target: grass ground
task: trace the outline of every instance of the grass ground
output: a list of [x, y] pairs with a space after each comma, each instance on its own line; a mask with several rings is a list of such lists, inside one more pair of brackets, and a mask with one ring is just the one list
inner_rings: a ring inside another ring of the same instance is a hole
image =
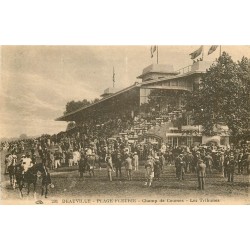
[[[132, 181], [128, 181], [125, 177], [125, 169], [123, 169], [123, 178], [115, 178], [115, 173], [113, 173], [113, 180], [111, 183], [108, 179], [107, 173], [105, 168], [95, 169], [95, 177], [90, 177], [86, 172], [83, 178], [79, 178], [79, 174], [77, 168], [61, 168], [51, 172], [52, 181], [54, 188], [50, 188], [47, 200], [38, 193], [36, 198], [46, 204], [247, 204], [250, 202], [249, 197], [249, 175], [235, 175], [235, 179], [234, 183], [229, 183], [216, 171], [207, 175], [205, 189], [202, 191], [197, 189], [197, 178], [195, 174], [187, 174], [184, 181], [177, 180], [175, 176], [175, 168], [170, 165], [166, 166], [160, 180], [154, 180], [151, 187], [144, 186], [144, 167], [140, 164], [139, 171], [133, 171]], [[1, 167], [1, 197], [2, 203], [11, 203], [12, 201], [17, 204], [29, 203], [33, 204], [38, 200], [34, 200], [32, 193], [28, 196], [25, 196], [23, 200], [20, 199], [18, 190], [12, 190], [9, 184], [8, 176], [3, 175], [3, 167]], [[38, 183], [37, 192], [40, 193], [41, 189], [41, 181], [39, 178]], [[4, 159], [2, 154], [1, 166], [4, 166], [2, 161]]]

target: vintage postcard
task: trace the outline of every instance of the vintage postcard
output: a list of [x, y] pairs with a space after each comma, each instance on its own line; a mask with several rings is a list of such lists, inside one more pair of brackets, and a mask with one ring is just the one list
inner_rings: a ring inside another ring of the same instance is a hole
[[179, 205], [188, 204], [192, 205], [249, 204], [250, 144], [250, 46], [203, 45], [185, 46], [141, 45], [143, 46], [0, 46], [0, 106], [1, 112], [0, 129], [1, 181], [0, 204], [93, 205]]

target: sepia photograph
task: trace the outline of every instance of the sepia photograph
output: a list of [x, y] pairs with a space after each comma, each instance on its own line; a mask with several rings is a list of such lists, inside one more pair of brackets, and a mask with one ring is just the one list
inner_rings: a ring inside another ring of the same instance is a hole
[[198, 205], [249, 204], [250, 142], [250, 46], [202, 45], [185, 45], [96, 46], [60, 45], [20, 46], [0, 46], [1, 69], [0, 100], [1, 117], [0, 124], [1, 183], [0, 204], [93, 205]]
[[2, 248], [44, 249], [45, 245], [52, 249], [118, 249], [157, 249], [168, 248], [175, 250], [190, 248], [207, 250], [216, 249], [243, 249], [248, 247], [250, 150], [250, 38], [248, 33], [249, 11], [248, 4], [241, 0], [236, 2], [185, 0], [175, 1], [136, 1], [94, 0], [90, 1], [68, 0], [52, 1], [10, 0], [1, 2], [0, 31], [0, 199], [1, 224], [0, 231]]

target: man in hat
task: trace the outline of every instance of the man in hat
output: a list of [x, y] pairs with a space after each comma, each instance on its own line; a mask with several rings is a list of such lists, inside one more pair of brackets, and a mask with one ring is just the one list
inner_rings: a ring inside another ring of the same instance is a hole
[[213, 159], [211, 155], [209, 154], [211, 153], [207, 153], [207, 155], [205, 156], [205, 160], [206, 168], [210, 171], [208, 172], [212, 173]]
[[121, 154], [118, 150], [116, 157], [115, 156], [115, 160], [114, 164], [115, 162], [116, 174], [117, 179], [119, 177], [120, 179], [122, 175], [121, 171], [122, 163], [122, 159]]
[[221, 170], [222, 176], [225, 176], [225, 166], [224, 168], [225, 164], [225, 155], [223, 151], [221, 151], [219, 157], [219, 169]]
[[69, 167], [72, 167], [73, 165], [73, 151], [71, 148], [70, 151], [68, 153], [68, 163]]
[[148, 186], [146, 185], [151, 186], [152, 184], [152, 183], [154, 176], [154, 164], [153, 160], [151, 156], [148, 156], [148, 158], [145, 165], [145, 175], [146, 179], [145, 186]]
[[160, 153], [159, 155], [160, 167], [162, 172], [163, 172], [165, 164], [166, 164], [166, 161], [163, 153]]
[[246, 165], [247, 173], [249, 176], [250, 170], [250, 150], [249, 148], [246, 154], [246, 161], [245, 159]]
[[161, 166], [159, 158], [159, 157], [158, 153], [155, 157], [154, 166], [154, 177], [158, 180], [160, 179], [161, 171]]
[[134, 170], [137, 171], [138, 171], [139, 161], [138, 155], [136, 151], [135, 151], [133, 155], [133, 162]]
[[132, 179], [132, 160], [130, 156], [128, 155], [130, 154], [126, 154], [125, 157], [125, 166], [127, 174], [127, 177], [130, 182]]
[[191, 152], [187, 152], [185, 159], [186, 165], [187, 172], [188, 171], [193, 173], [195, 172], [194, 163], [194, 157]]
[[176, 171], [176, 177], [180, 180], [184, 180], [184, 169], [185, 171], [184, 166], [185, 168], [184, 156], [183, 154], [179, 154], [179, 155], [176, 159], [175, 163]]
[[23, 178], [24, 176], [24, 175], [33, 165], [31, 157], [30, 159], [30, 154], [28, 153], [27, 152], [24, 158], [23, 157], [21, 164], [22, 172]]
[[79, 163], [79, 172], [80, 178], [83, 178], [83, 172], [84, 174], [86, 170], [87, 158], [87, 157], [82, 151], [81, 156]]
[[109, 181], [112, 181], [112, 171], [114, 171], [113, 166], [112, 160], [110, 155], [107, 155], [106, 159], [107, 165], [107, 170]]
[[92, 155], [87, 155], [87, 168], [89, 171], [90, 178], [92, 176], [94, 176], [95, 160], [95, 154], [90, 154]]
[[240, 151], [237, 158], [238, 168], [238, 174], [243, 174], [243, 149], [240, 149]]
[[198, 189], [203, 190], [204, 190], [205, 186], [206, 169], [206, 166], [202, 159], [199, 159], [198, 162], [197, 169], [198, 185]]
[[60, 167], [61, 164], [60, 163], [61, 156], [59, 150], [57, 149], [54, 154], [54, 167], [56, 170], [59, 166]]
[[228, 182], [233, 182], [234, 180], [234, 174], [236, 162], [234, 158], [234, 156], [232, 152], [229, 157], [229, 159], [227, 163], [227, 170]]

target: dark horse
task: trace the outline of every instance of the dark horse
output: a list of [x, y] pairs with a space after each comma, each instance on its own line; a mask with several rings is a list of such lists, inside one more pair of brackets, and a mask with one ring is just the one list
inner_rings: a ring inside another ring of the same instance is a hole
[[10, 180], [10, 184], [13, 189], [15, 189], [16, 183], [16, 165], [12, 164], [8, 167], [8, 171]]
[[16, 183], [16, 171], [17, 159], [15, 156], [12, 160], [11, 164], [12, 165], [8, 166], [8, 172], [10, 180], [10, 184], [13, 189], [15, 189]]
[[20, 195], [21, 198], [23, 198], [23, 194], [22, 190], [24, 186], [25, 183], [27, 183], [27, 193], [29, 196], [30, 190], [30, 185], [33, 184], [34, 198], [36, 198], [36, 187], [38, 175], [38, 172], [40, 172], [42, 177], [42, 190], [41, 195], [45, 194], [45, 198], [47, 198], [48, 189], [48, 185], [51, 184], [51, 180], [50, 175], [47, 170], [43, 163], [37, 163], [27, 170], [27, 172], [23, 174], [22, 171], [23, 170], [20, 164], [16, 166], [16, 181], [19, 187]]

